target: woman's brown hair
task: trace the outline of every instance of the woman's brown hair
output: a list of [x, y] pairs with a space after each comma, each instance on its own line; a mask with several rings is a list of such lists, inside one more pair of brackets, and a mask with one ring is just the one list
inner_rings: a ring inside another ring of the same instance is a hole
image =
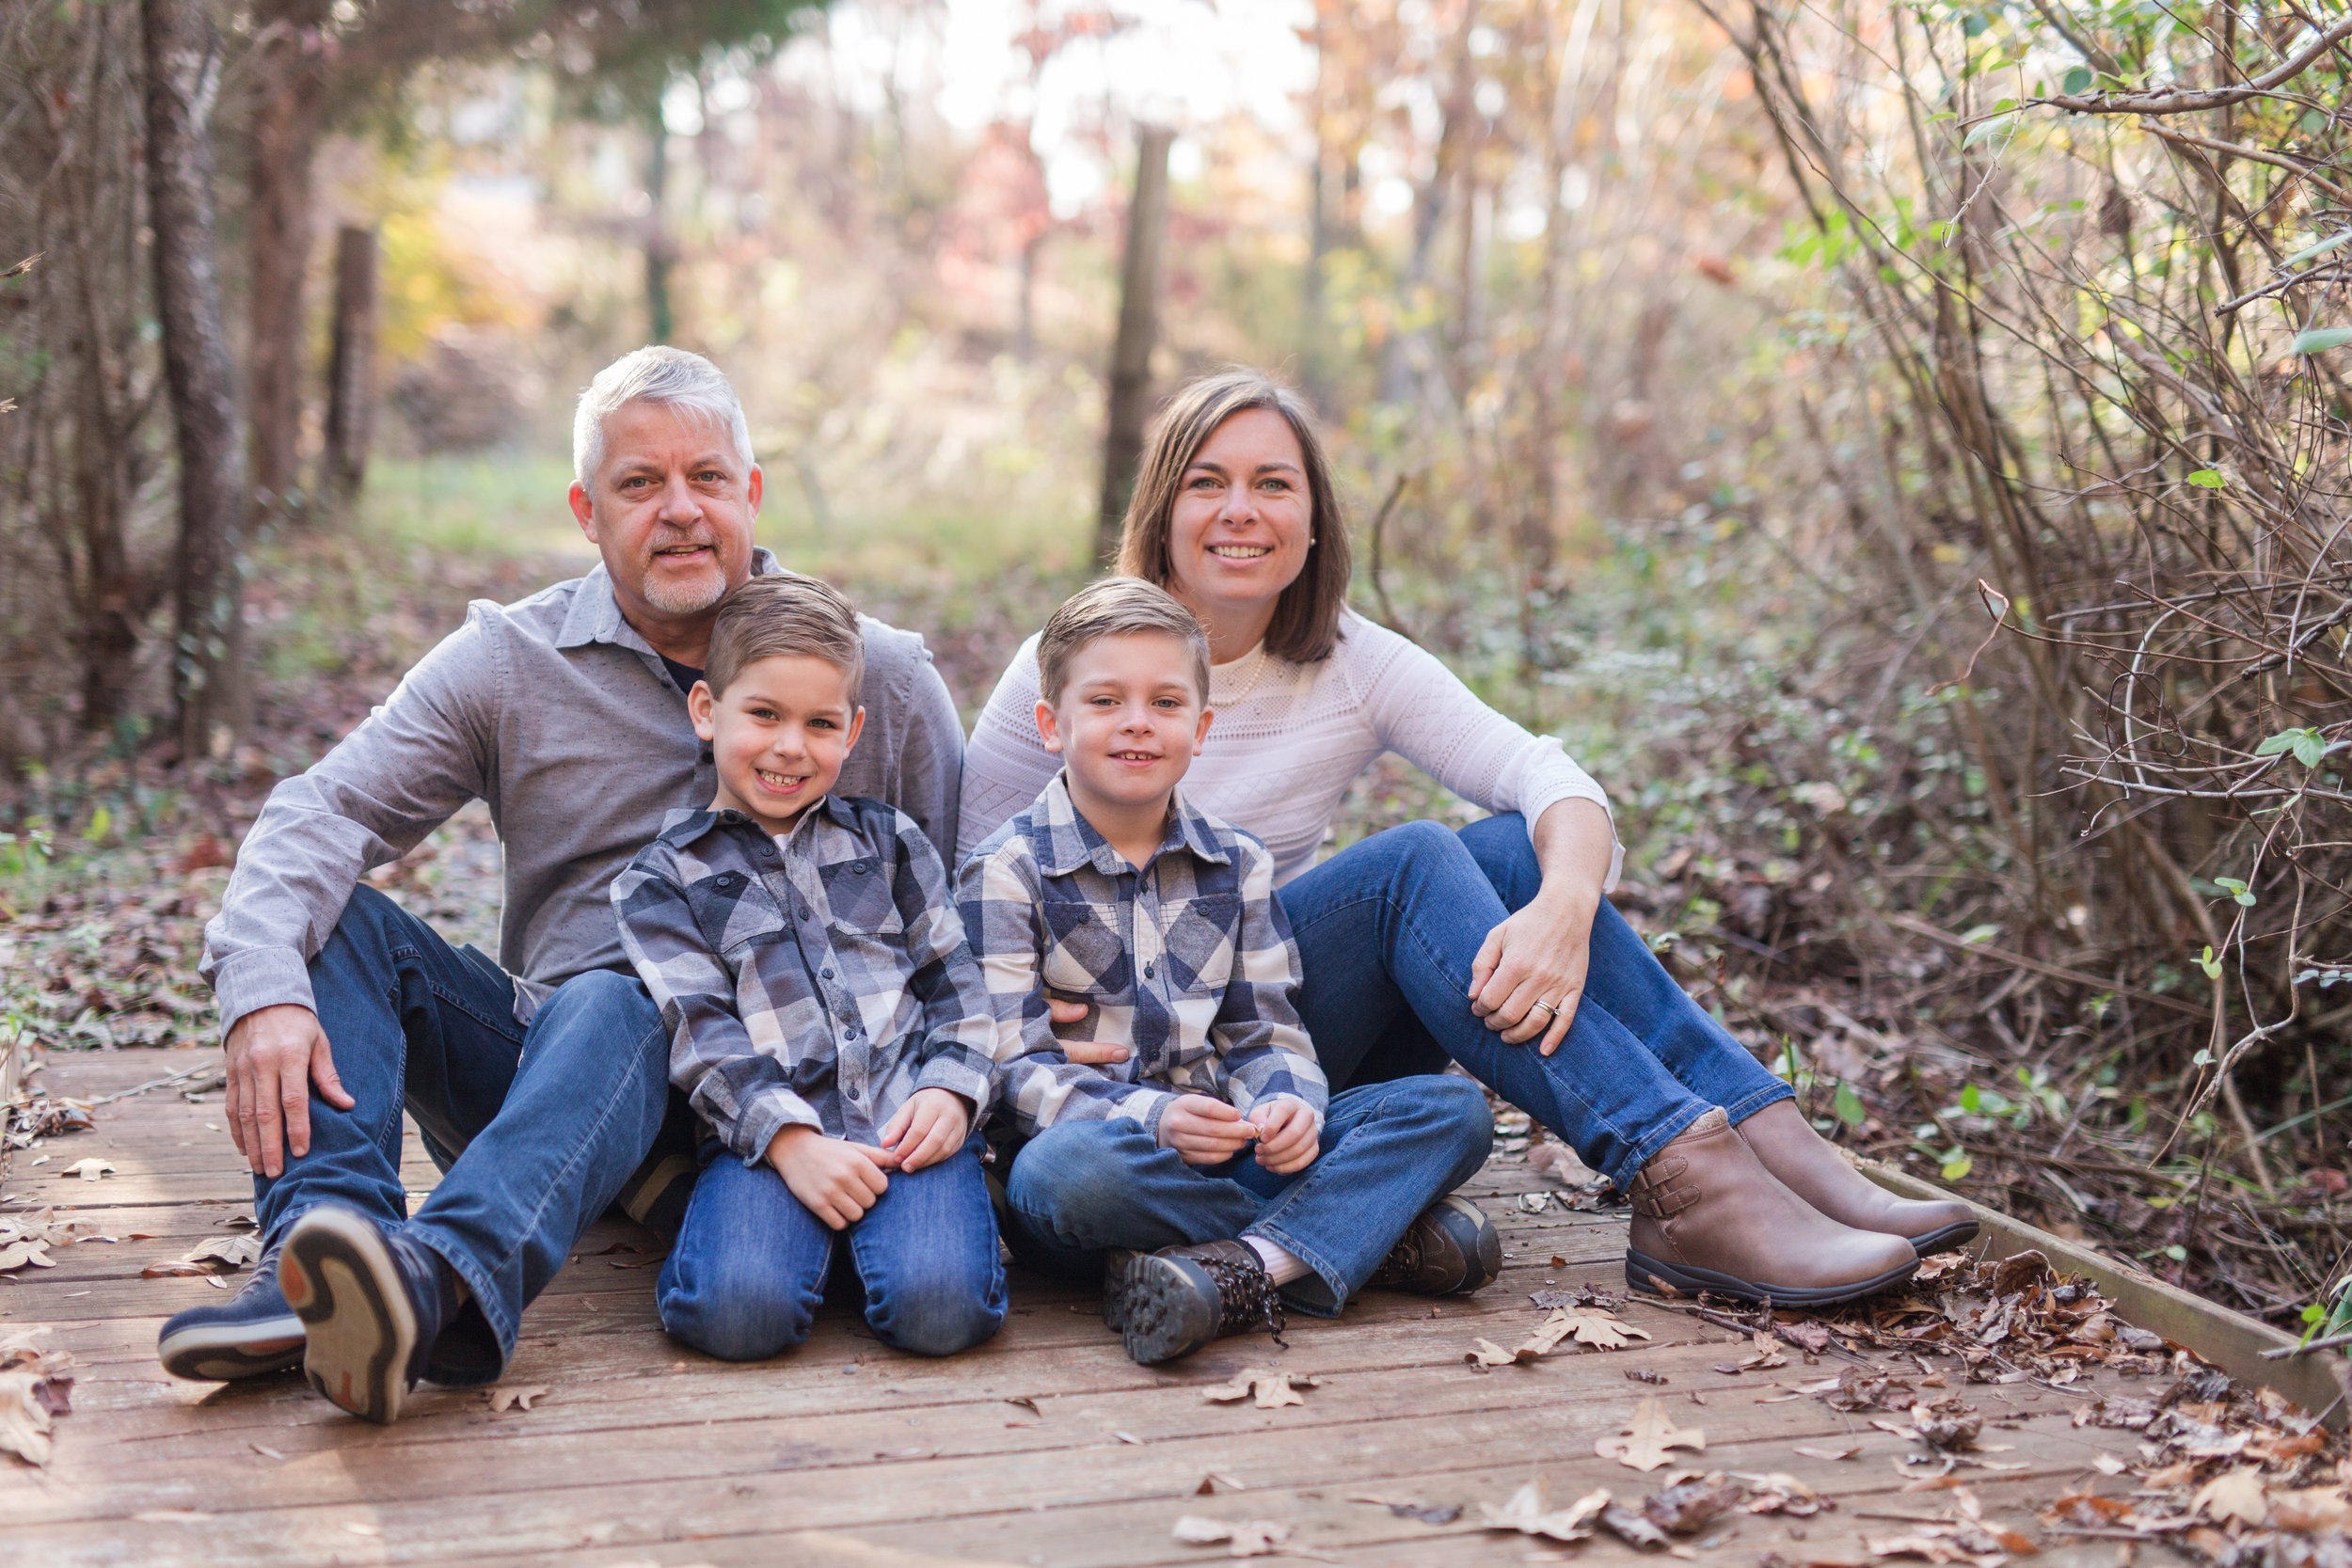
[[1251, 369], [1234, 368], [1200, 378], [1181, 388], [1168, 403], [1147, 447], [1125, 518], [1117, 572], [1170, 588], [1173, 577], [1169, 540], [1172, 513], [1186, 470], [1214, 431], [1233, 415], [1257, 408], [1276, 411], [1289, 423], [1301, 450], [1311, 503], [1311, 546], [1299, 575], [1279, 595], [1264, 642], [1269, 653], [1296, 663], [1313, 663], [1328, 657], [1336, 645], [1352, 567], [1349, 539], [1328, 464], [1309, 406], [1297, 392]]

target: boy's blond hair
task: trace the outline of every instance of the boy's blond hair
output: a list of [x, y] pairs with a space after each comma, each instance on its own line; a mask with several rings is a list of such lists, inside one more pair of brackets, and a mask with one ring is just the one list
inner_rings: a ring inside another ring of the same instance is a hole
[[1186, 644], [1192, 680], [1203, 705], [1208, 701], [1209, 648], [1206, 633], [1195, 614], [1162, 588], [1141, 578], [1114, 576], [1093, 581], [1062, 604], [1050, 617], [1041, 634], [1038, 650], [1041, 695], [1049, 706], [1057, 706], [1066, 686], [1070, 664], [1079, 652], [1103, 637], [1149, 633], [1171, 636]]
[[818, 578], [787, 570], [751, 578], [725, 595], [717, 608], [703, 679], [717, 696], [750, 664], [771, 657], [807, 657], [826, 662], [841, 672], [851, 705], [858, 702], [865, 660], [864, 638], [854, 604], [835, 587]]

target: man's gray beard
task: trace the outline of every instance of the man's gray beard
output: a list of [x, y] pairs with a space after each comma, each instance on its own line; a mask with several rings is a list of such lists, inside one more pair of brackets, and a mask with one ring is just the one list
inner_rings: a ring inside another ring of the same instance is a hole
[[666, 615], [683, 616], [698, 614], [712, 608], [723, 597], [726, 591], [724, 572], [713, 565], [710, 581], [660, 582], [649, 578], [641, 588], [644, 597], [653, 609]]

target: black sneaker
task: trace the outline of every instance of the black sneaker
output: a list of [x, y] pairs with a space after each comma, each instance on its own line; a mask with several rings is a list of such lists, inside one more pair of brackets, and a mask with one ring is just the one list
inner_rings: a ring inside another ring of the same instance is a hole
[[397, 1419], [406, 1392], [421, 1381], [431, 1348], [458, 1307], [454, 1272], [430, 1249], [347, 1207], [323, 1205], [305, 1212], [288, 1231], [278, 1270], [281, 1288], [306, 1330], [305, 1371], [314, 1389], [338, 1406], [367, 1420], [386, 1425]]
[[1157, 1364], [1187, 1354], [1221, 1337], [1263, 1327], [1281, 1344], [1283, 1318], [1278, 1291], [1255, 1250], [1240, 1241], [1218, 1241], [1164, 1249], [1134, 1258], [1127, 1267], [1119, 1307], [1125, 1347], [1132, 1359], [1140, 1364]]
[[253, 1275], [233, 1297], [184, 1310], [167, 1320], [159, 1337], [158, 1356], [165, 1370], [173, 1376], [195, 1380], [230, 1381], [275, 1373], [300, 1365], [305, 1353], [305, 1326], [287, 1303], [278, 1279], [278, 1245], [271, 1245], [256, 1262]]
[[1500, 1275], [1502, 1258], [1499, 1231], [1476, 1203], [1459, 1196], [1447, 1196], [1419, 1214], [1370, 1279], [1368, 1286], [1391, 1288], [1426, 1295], [1466, 1294], [1483, 1288]]

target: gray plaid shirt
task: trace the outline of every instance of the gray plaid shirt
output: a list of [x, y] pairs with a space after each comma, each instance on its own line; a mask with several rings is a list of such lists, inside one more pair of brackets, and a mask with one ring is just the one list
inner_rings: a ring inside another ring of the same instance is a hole
[[[1215, 1095], [1245, 1112], [1260, 1101], [1287, 1095], [1324, 1114], [1328, 1087], [1295, 1010], [1300, 961], [1273, 887], [1274, 858], [1258, 839], [1174, 798], [1168, 833], [1147, 866], [1136, 868], [1078, 814], [1058, 774], [1027, 810], [1004, 823], [975, 850], [958, 876], [958, 898], [998, 1021], [996, 1051], [1003, 1103], [1025, 1135], [1064, 1119], [1133, 1119], [1157, 1136], [1165, 1109], [1183, 1092]], [[1061, 1048], [1062, 1037], [1128, 1045], [1129, 1060], [1107, 1068], [1073, 1064]], [[1047, 1013], [1047, 994], [1090, 1004], [1088, 1022], [1056, 1030]]]
[[881, 801], [830, 795], [803, 813], [781, 846], [746, 815], [732, 811], [680, 813], [611, 886], [623, 946], [660, 1009], [671, 1037], [671, 1079], [734, 1153], [755, 1164], [786, 1126], [812, 1125], [829, 1135], [867, 1144], [918, 1088], [944, 1087], [973, 1102], [976, 1121], [990, 1106], [993, 1018], [935, 849], [914, 819]]

